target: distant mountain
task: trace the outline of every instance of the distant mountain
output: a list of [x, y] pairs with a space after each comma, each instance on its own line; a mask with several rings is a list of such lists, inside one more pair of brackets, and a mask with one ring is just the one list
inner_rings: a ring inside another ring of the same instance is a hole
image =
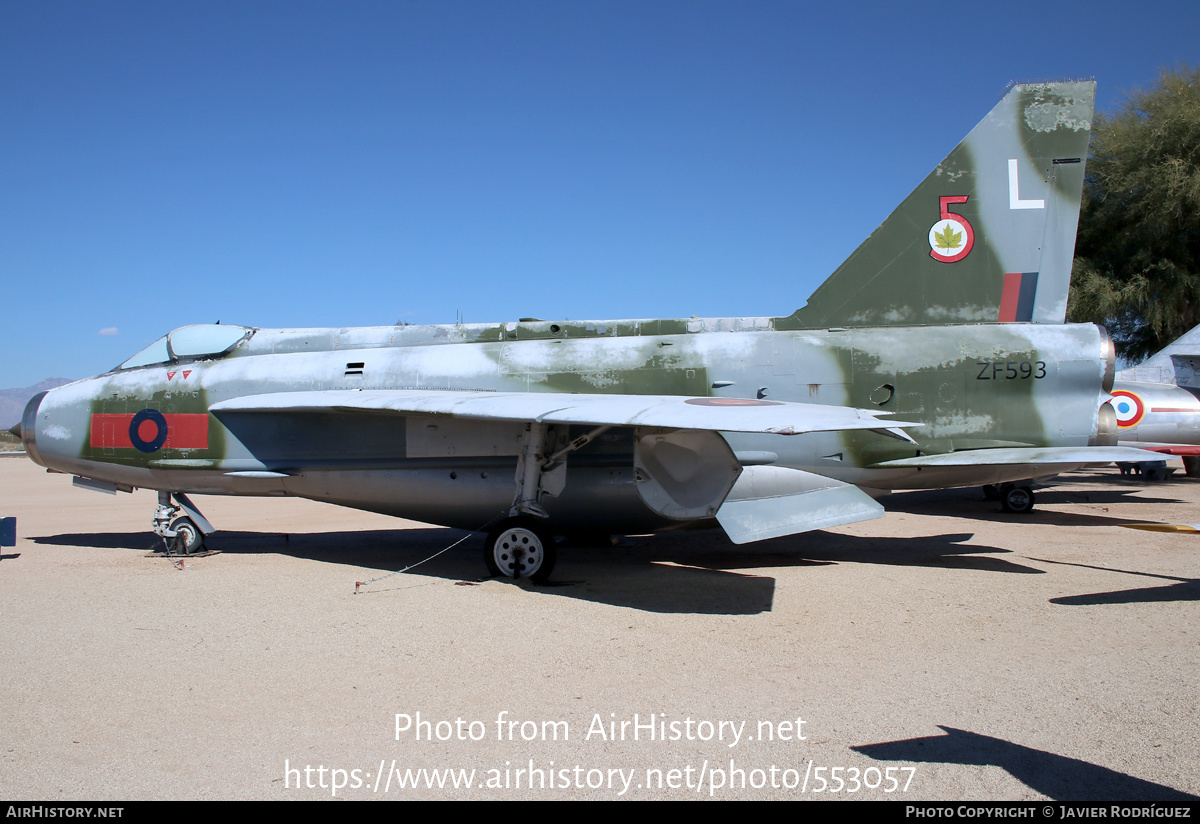
[[20, 421], [24, 410], [30, 398], [39, 392], [51, 389], [72, 382], [68, 379], [58, 378], [49, 378], [29, 387], [0, 390], [0, 425], [3, 429], [7, 430]]

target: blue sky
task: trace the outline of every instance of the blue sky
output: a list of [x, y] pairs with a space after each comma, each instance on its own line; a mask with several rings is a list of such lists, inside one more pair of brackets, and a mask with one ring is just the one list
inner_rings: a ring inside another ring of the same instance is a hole
[[1101, 111], [1115, 111], [1129, 90], [1152, 85], [1163, 67], [1200, 64], [1200, 3], [1038, 3], [562, 2], [396, 0], [392, 2], [44, 2], [0, 1], [0, 273], [7, 292], [0, 388], [103, 372], [175, 326], [211, 321], [269, 327], [501, 321], [526, 316], [574, 319], [788, 314], [792, 312], [991, 107], [1012, 80], [1095, 76]]

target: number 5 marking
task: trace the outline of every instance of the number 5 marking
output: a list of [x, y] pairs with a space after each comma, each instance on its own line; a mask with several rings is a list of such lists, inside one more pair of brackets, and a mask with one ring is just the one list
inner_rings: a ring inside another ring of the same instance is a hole
[[930, 255], [937, 261], [949, 263], [956, 262], [966, 257], [973, 247], [974, 237], [973, 228], [967, 219], [960, 215], [949, 211], [950, 204], [962, 204], [968, 202], [968, 196], [939, 196], [940, 218], [939, 224], [935, 224], [935, 229], [944, 221], [948, 221], [961, 227], [966, 237], [965, 243], [960, 251], [952, 255], [944, 255], [939, 253], [935, 247], [931, 249]]

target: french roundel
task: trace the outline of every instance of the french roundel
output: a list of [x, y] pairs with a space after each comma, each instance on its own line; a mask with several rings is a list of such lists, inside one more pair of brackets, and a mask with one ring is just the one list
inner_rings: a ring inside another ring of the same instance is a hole
[[1120, 428], [1128, 428], [1136, 426], [1143, 418], [1145, 411], [1144, 401], [1136, 394], [1125, 390], [1112, 391], [1113, 398], [1112, 405], [1116, 414], [1117, 421]]
[[129, 437], [132, 444], [135, 448], [144, 453], [152, 453], [159, 450], [167, 440], [168, 426], [165, 418], [158, 410], [144, 409], [133, 416], [129, 428]]

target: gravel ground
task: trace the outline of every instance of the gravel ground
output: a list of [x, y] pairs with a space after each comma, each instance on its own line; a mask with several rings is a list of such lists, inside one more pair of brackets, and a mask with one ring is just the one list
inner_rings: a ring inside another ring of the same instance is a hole
[[218, 531], [208, 542], [217, 553], [176, 565], [152, 554], [154, 492], [109, 495], [78, 489], [21, 458], [0, 458], [0, 514], [18, 517], [18, 543], [0, 556], [3, 681], [0, 698], [0, 798], [48, 800], [394, 798], [819, 798], [933, 800], [1193, 800], [1199, 793], [1200, 537], [1123, 529], [1126, 522], [1200, 522], [1200, 481], [1184, 478], [1147, 486], [1106, 469], [1073, 473], [1039, 493], [1038, 510], [1025, 517], [1004, 516], [974, 489], [890, 495], [885, 519], [738, 548], [714, 530], [633, 538], [616, 547], [563, 547], [550, 586], [486, 579], [477, 535], [409, 572], [391, 575], [457, 541], [464, 533], [299, 500], [196, 497]]

